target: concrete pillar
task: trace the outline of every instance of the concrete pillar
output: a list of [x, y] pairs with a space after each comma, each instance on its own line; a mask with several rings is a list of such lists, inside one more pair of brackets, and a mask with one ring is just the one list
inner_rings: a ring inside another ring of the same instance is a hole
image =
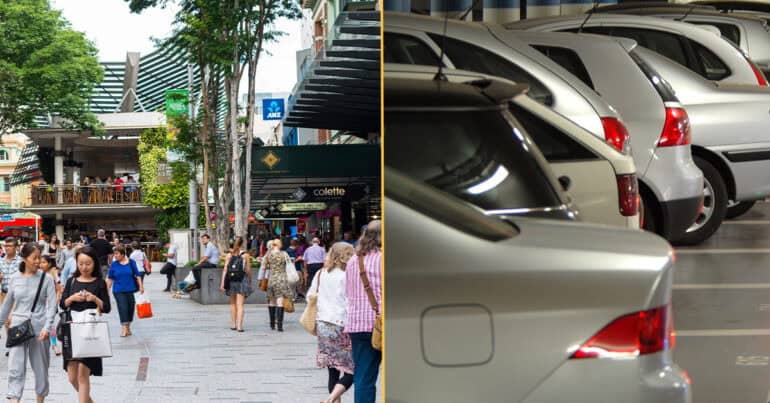
[[[447, 14], [450, 19], [456, 19], [473, 5], [473, 0], [431, 0], [431, 16], [444, 18]], [[472, 21], [472, 11], [469, 11], [465, 19], [467, 21]]]
[[411, 0], [384, 0], [384, 4], [383, 7], [385, 11], [410, 12], [411, 10]]
[[503, 23], [520, 20], [520, 0], [484, 0], [483, 5], [483, 21], [490, 23]]
[[526, 0], [527, 7], [526, 10], [526, 18], [528, 19], [551, 16], [559, 16], [561, 13], [561, 0]]
[[55, 160], [54, 169], [55, 173], [54, 182], [56, 186], [55, 192], [56, 191], [57, 204], [63, 204], [63, 193], [60, 186], [64, 184], [64, 153], [62, 147], [62, 141], [61, 136], [57, 135], [55, 137]]
[[64, 235], [63, 214], [61, 213], [56, 213], [56, 224], [55, 231], [58, 239], [60, 240], [61, 246], [63, 246], [64, 240]]

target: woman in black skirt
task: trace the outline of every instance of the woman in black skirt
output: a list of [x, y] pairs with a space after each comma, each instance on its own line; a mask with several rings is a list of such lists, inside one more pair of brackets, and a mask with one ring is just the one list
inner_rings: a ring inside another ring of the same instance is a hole
[[[60, 308], [79, 312], [89, 309], [96, 309], [105, 314], [110, 312], [111, 308], [107, 285], [102, 277], [102, 272], [99, 267], [96, 252], [92, 247], [85, 247], [76, 253], [77, 268], [72, 277], [68, 280], [61, 298]], [[102, 376], [102, 358], [86, 358], [81, 359], [64, 360], [64, 368], [67, 372], [71, 383], [78, 394], [78, 403], [91, 403], [89, 375]]]

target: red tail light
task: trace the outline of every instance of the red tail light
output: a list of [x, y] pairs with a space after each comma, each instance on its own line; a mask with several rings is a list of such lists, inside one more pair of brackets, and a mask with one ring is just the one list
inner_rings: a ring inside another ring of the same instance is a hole
[[633, 216], [638, 213], [639, 205], [639, 201], [638, 182], [635, 174], [629, 175], [618, 175], [617, 178], [618, 193], [619, 199], [619, 210], [622, 216]]
[[628, 147], [631, 145], [628, 143], [629, 137], [628, 131], [621, 121], [616, 118], [610, 117], [603, 117], [601, 119], [605, 135], [606, 142], [619, 151], [625, 154], [631, 153]]
[[759, 69], [754, 62], [747, 58], [748, 59], [746, 59], [750, 66], [758, 82], [759, 87], [760, 86], [768, 86], [768, 82], [764, 75]]
[[669, 306], [665, 305], [651, 310], [638, 312], [620, 317], [606, 326], [572, 354], [571, 359], [596, 358], [631, 358], [640, 355], [651, 354], [666, 350], [670, 347], [669, 343], [670, 313]]
[[689, 118], [686, 111], [682, 108], [666, 107], [666, 118], [663, 130], [657, 145], [660, 147], [664, 147], [685, 145], [689, 145], [691, 142], [690, 125]]

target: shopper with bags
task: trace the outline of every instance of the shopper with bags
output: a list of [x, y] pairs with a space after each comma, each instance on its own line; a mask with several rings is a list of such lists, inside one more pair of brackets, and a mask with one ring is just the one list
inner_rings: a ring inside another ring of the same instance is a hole
[[[101, 313], [106, 314], [110, 312], [111, 308], [107, 285], [104, 280], [97, 252], [94, 248], [87, 247], [77, 250], [75, 257], [77, 264], [75, 272], [67, 281], [61, 298], [60, 307], [67, 312], [76, 312], [81, 313], [90, 310], [96, 310]], [[89, 403], [93, 402], [90, 396], [90, 376], [103, 376], [102, 358], [82, 358], [76, 359], [68, 358], [65, 351], [64, 368], [73, 387], [78, 393], [78, 403]]]
[[293, 266], [291, 259], [285, 251], [282, 251], [282, 244], [280, 239], [274, 239], [271, 244], [271, 248], [265, 255], [262, 262], [265, 270], [269, 270], [269, 274], [267, 288], [268, 307], [270, 319], [270, 325], [271, 329], [275, 330], [277, 325], [278, 332], [283, 332], [283, 325], [284, 313], [288, 307], [289, 311], [293, 311], [293, 294], [291, 285], [289, 280], [289, 276], [296, 277], [296, 271]]
[[355, 403], [374, 403], [376, 394], [376, 383], [382, 358], [381, 343], [382, 317], [380, 313], [382, 304], [382, 282], [381, 220], [374, 220], [369, 223], [359, 239], [355, 255], [348, 261], [346, 271], [346, 295], [348, 302], [348, 309], [345, 330], [351, 338], [355, 371], [354, 375], [355, 395]]
[[132, 335], [130, 326], [133, 321], [136, 301], [133, 294], [138, 291], [142, 294], [144, 293], [143, 281], [139, 270], [135, 261], [126, 256], [126, 250], [124, 246], [120, 245], [115, 248], [113, 253], [116, 260], [112, 262], [106, 282], [108, 286], [112, 291], [115, 298], [122, 327], [121, 333], [121, 337], [126, 337]]
[[225, 262], [220, 289], [230, 297], [230, 307], [232, 327], [230, 329], [234, 331], [243, 332], [244, 310], [245, 299], [252, 293], [251, 284], [252, 280], [251, 261], [250, 256], [247, 251], [243, 249], [243, 238], [239, 236], [235, 238], [233, 247], [226, 257]]
[[38, 269], [41, 254], [37, 243], [28, 242], [21, 249], [21, 261], [18, 271], [10, 277], [7, 294], [0, 311], [0, 323], [4, 323], [8, 319], [12, 309], [11, 324], [6, 345], [9, 349], [8, 368], [8, 383], [7, 398], [12, 402], [19, 402], [22, 397], [26, 376], [27, 361], [34, 373], [37, 402], [43, 402], [49, 393], [49, 382], [48, 371], [50, 362], [49, 339], [49, 330], [53, 324], [56, 313], [56, 291], [53, 279]]
[[346, 296], [346, 264], [355, 253], [353, 246], [344, 242], [337, 242], [331, 248], [326, 258], [325, 265], [315, 276], [308, 290], [308, 310], [314, 303], [316, 308], [315, 330], [318, 340], [317, 367], [328, 369], [328, 388], [330, 395], [323, 403], [339, 403], [341, 397], [353, 384], [354, 365], [350, 337], [345, 331], [345, 322], [347, 318], [348, 302]]

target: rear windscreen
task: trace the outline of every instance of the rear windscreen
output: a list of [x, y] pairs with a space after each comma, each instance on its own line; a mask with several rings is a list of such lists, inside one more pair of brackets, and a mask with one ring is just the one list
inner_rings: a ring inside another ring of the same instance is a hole
[[499, 111], [386, 111], [385, 116], [385, 164], [412, 178], [449, 193], [490, 213], [503, 213], [507, 210], [557, 206], [562, 204], [547, 175], [544, 171], [544, 160], [534, 154], [534, 146], [525, 136], [524, 132], [512, 125], [513, 119], [509, 120]]
[[661, 97], [664, 102], [680, 102], [676, 96], [674, 90], [666, 80], [662, 78], [658, 72], [638, 56], [634, 50], [628, 53], [634, 61], [639, 67]]

